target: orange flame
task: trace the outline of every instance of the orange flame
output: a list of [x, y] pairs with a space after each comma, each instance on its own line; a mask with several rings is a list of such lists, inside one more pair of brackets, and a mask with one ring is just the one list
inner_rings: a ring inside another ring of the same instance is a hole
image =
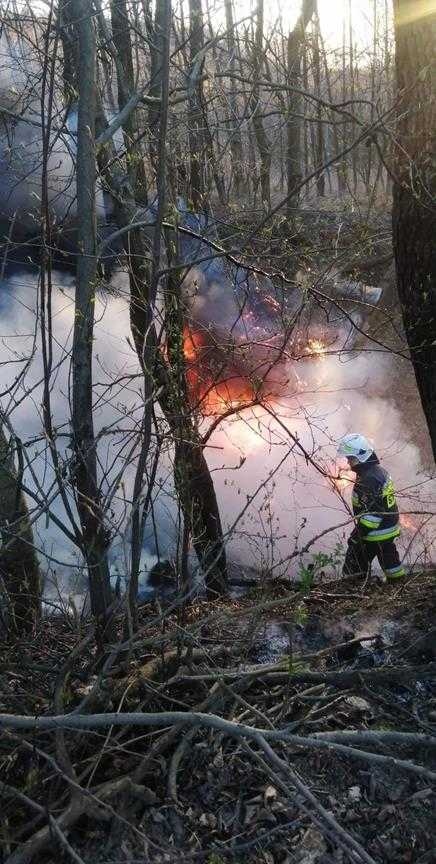
[[183, 350], [186, 361], [197, 362], [199, 353], [205, 344], [200, 334], [191, 332], [185, 325], [183, 337]]
[[186, 362], [186, 377], [190, 394], [191, 402], [199, 407], [203, 415], [220, 415], [232, 408], [243, 408], [253, 403], [254, 397], [254, 388], [247, 375], [235, 368], [236, 363], [226, 357], [225, 353], [208, 338], [206, 333], [192, 330], [185, 325], [184, 332], [183, 350]]
[[321, 356], [327, 352], [327, 346], [323, 343], [321, 339], [312, 338], [308, 340], [306, 351], [307, 354], [315, 354]]
[[[193, 329], [185, 324], [183, 336], [183, 348], [186, 365], [186, 377], [191, 405], [205, 415], [221, 415], [232, 409], [243, 409], [254, 404], [261, 393], [263, 403], [282, 394], [288, 381], [288, 375], [283, 357], [283, 344], [266, 336], [262, 339], [258, 338], [251, 343], [239, 343], [227, 334], [216, 331]], [[320, 332], [316, 337], [306, 338], [304, 350], [306, 354], [322, 356], [327, 350], [327, 345]], [[336, 481], [340, 484], [344, 482], [344, 474]], [[304, 388], [296, 377], [295, 385]], [[274, 368], [274, 377], [270, 374]]]

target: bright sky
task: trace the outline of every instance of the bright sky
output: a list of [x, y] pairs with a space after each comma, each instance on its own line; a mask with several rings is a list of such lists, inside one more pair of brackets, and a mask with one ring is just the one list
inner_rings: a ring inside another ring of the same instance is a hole
[[[353, 23], [353, 32], [357, 45], [362, 48], [370, 45], [372, 40], [372, 24], [374, 0], [318, 0], [318, 6], [322, 31], [326, 43], [332, 47], [339, 47], [342, 42], [342, 34], [344, 15], [348, 32], [348, 11], [351, 4]], [[267, 21], [273, 22], [281, 12], [282, 18], [286, 27], [290, 27], [296, 19], [301, 8], [301, 0], [264, 0], [265, 6], [265, 17]], [[256, 0], [234, 0], [236, 11], [236, 20], [240, 19], [249, 14], [255, 8]], [[223, 9], [223, 0], [204, 0], [204, 3], [209, 2], [212, 20], [216, 23], [216, 19], [224, 18]], [[18, 0], [19, 5], [25, 6], [29, 1], [33, 11], [46, 13], [49, 5], [48, 0]], [[377, 4], [380, 20], [384, 19], [385, 0], [377, 0]], [[108, 5], [108, 0], [102, 0], [103, 9]], [[180, 0], [173, 0], [174, 6], [177, 6]], [[389, 11], [392, 5], [392, 0], [388, 0]], [[183, 0], [186, 5], [188, 0]], [[418, 4], [421, 0], [415, 0]]]
[[[345, 18], [346, 38], [348, 42], [349, 18], [349, 11], [351, 6], [353, 30], [353, 38], [358, 52], [372, 45], [373, 33], [374, 0], [318, 0], [318, 6], [322, 33], [326, 46], [331, 49], [340, 48], [342, 44], [343, 23]], [[272, 26], [280, 16], [286, 31], [293, 26], [301, 10], [302, 0], [264, 0], [265, 27]], [[257, 0], [234, 0], [235, 8], [235, 21], [241, 20], [254, 13]], [[217, 26], [219, 21], [224, 18], [223, 0], [203, 0], [209, 3], [213, 23]], [[379, 24], [379, 32], [384, 35], [385, 29], [385, 0], [376, 0], [376, 5]], [[391, 27], [392, 0], [387, 0], [389, 21]], [[174, 4], [180, 0], [173, 0]], [[182, 0], [185, 4], [189, 0]]]
[[[374, 7], [374, 0], [331, 0], [318, 0], [318, 5], [321, 27], [325, 41], [332, 47], [339, 47], [342, 43], [343, 22], [345, 17], [348, 39], [349, 11], [351, 5], [354, 40], [361, 47], [369, 46], [372, 41], [372, 34]], [[301, 9], [301, 0], [264, 0], [265, 6], [265, 16], [267, 20], [272, 21], [281, 13], [286, 26], [291, 26], [296, 20]], [[379, 20], [384, 22], [385, 8], [385, 0], [377, 0], [377, 7]], [[248, 4], [252, 9], [255, 4], [255, 0], [236, 0], [237, 5], [246, 9]], [[393, 0], [388, 0], [388, 8], [390, 15]]]
[[[348, 27], [349, 5], [348, 0], [318, 0], [320, 22], [324, 38], [334, 44], [341, 42], [344, 16]], [[351, 0], [352, 11], [353, 29], [355, 37], [361, 44], [366, 45], [371, 44], [373, 20], [373, 0]], [[382, 11], [382, 4], [379, 3], [379, 15]]]

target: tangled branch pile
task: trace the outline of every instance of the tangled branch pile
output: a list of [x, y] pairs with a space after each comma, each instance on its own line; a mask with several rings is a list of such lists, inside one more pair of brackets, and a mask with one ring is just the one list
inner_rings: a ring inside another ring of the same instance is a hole
[[[92, 633], [80, 639], [64, 620], [47, 619], [32, 647], [5, 645], [0, 673], [0, 699], [1, 715], [2, 860], [7, 864], [61, 860], [104, 862], [126, 861], [285, 862], [428, 862], [434, 860], [433, 803], [436, 786], [436, 666], [430, 640], [419, 636], [427, 627], [434, 605], [432, 576], [413, 580], [406, 595], [363, 595], [352, 585], [315, 591], [304, 600], [309, 610], [307, 627], [342, 616], [356, 621], [356, 610], [392, 617], [409, 625], [409, 637], [388, 647], [373, 633], [358, 635], [309, 654], [296, 652], [298, 624], [290, 625], [302, 596], [281, 587], [236, 601], [222, 601], [213, 608], [201, 602], [184, 612], [172, 609], [158, 616], [151, 605], [142, 608], [142, 626], [133, 644], [118, 645], [99, 668], [92, 652]], [[288, 622], [289, 652], [276, 663], [260, 665], [247, 662], [266, 619], [280, 615]]]

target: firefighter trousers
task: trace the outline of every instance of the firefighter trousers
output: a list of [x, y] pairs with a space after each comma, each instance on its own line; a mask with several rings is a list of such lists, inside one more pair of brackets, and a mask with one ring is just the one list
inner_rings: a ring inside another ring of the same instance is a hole
[[377, 543], [364, 540], [357, 530], [354, 530], [349, 538], [347, 551], [343, 568], [343, 575], [348, 576], [353, 575], [365, 578], [368, 572], [370, 565], [376, 556], [388, 581], [393, 581], [404, 576], [405, 571], [402, 565], [398, 551], [393, 540], [387, 540]]

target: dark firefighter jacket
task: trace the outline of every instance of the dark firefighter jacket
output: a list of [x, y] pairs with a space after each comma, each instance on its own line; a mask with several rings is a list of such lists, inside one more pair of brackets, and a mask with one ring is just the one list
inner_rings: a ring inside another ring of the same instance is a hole
[[352, 495], [353, 512], [356, 519], [359, 533], [366, 542], [381, 542], [394, 539], [400, 535], [399, 515], [393, 483], [389, 473], [382, 468], [374, 452], [369, 459], [355, 468], [357, 476]]

